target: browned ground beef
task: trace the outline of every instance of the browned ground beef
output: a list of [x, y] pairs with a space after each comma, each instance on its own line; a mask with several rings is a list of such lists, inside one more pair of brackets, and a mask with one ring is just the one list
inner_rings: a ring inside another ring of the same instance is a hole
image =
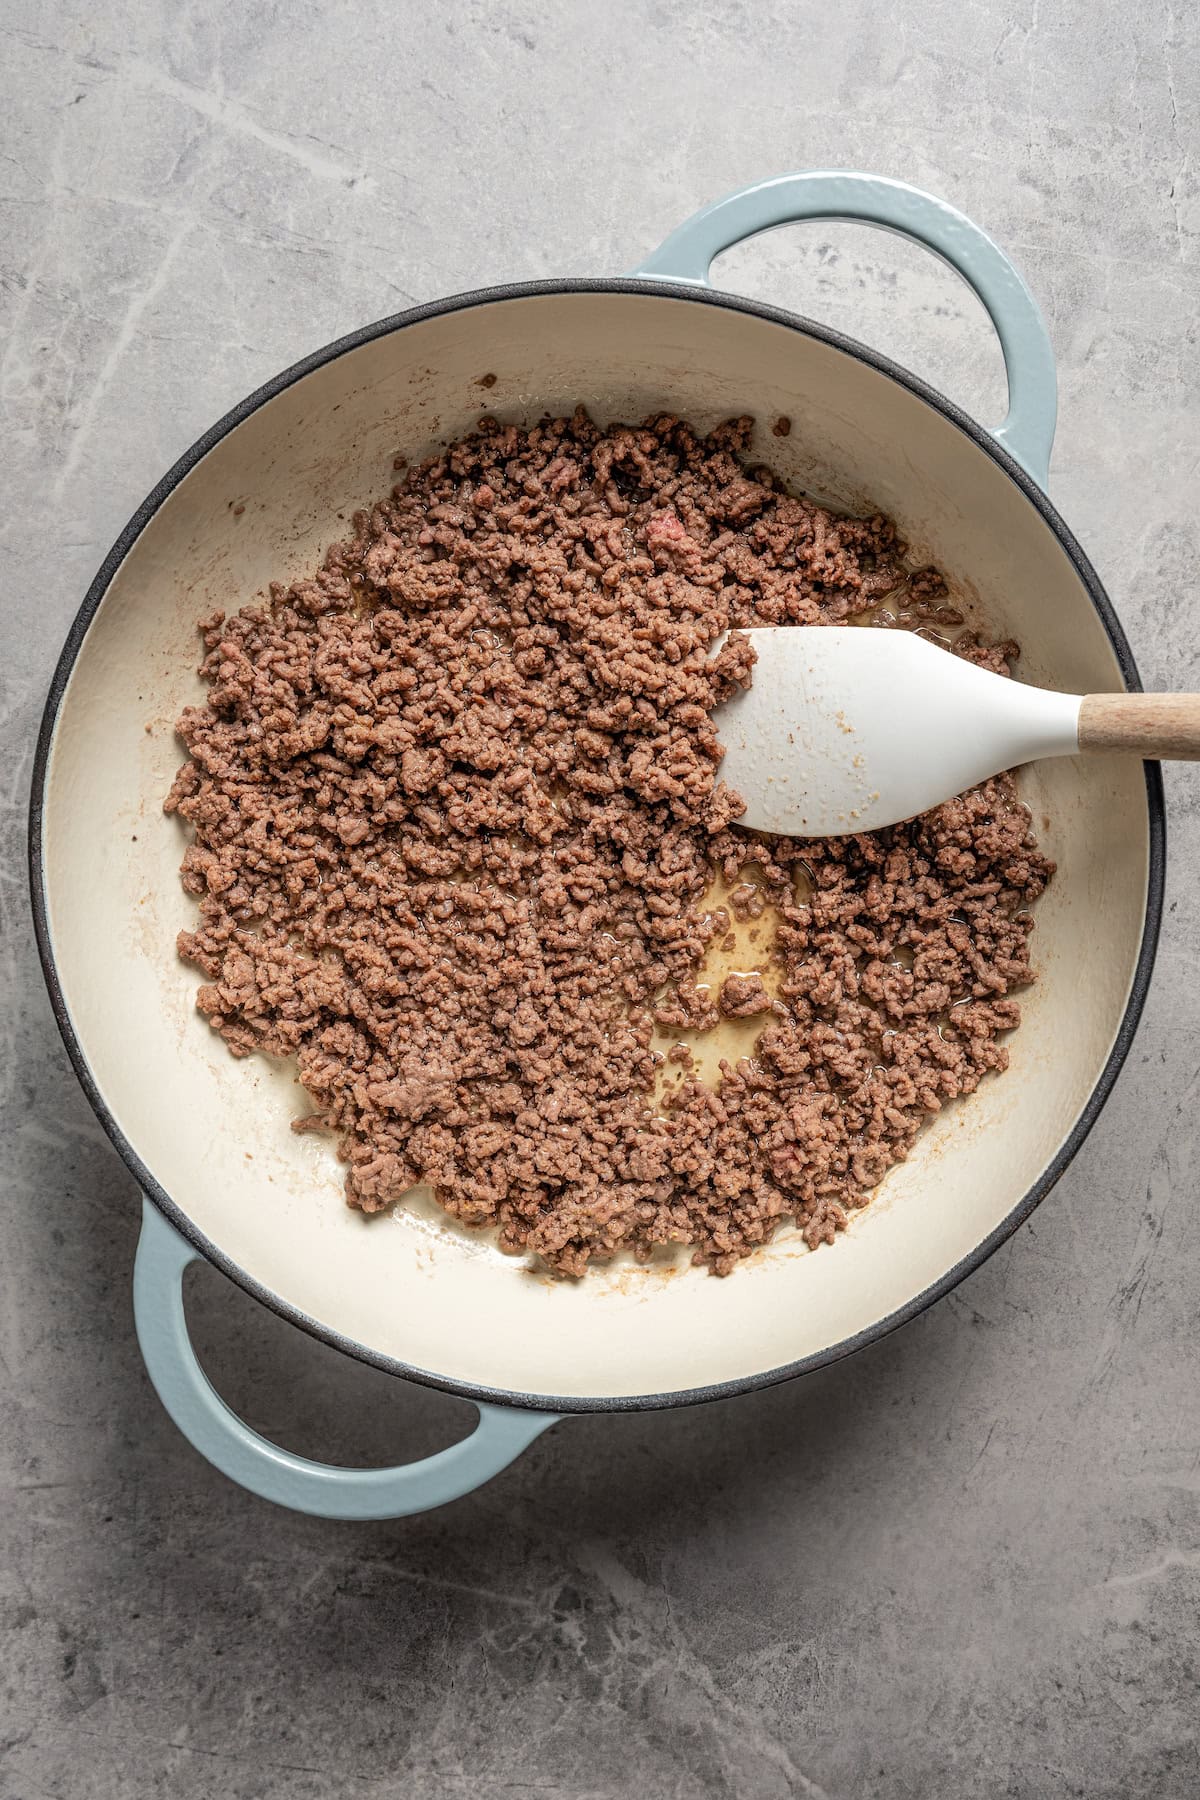
[[[177, 725], [189, 753], [165, 805], [195, 828], [182, 877], [201, 914], [178, 950], [209, 977], [197, 1003], [236, 1055], [294, 1056], [314, 1111], [297, 1124], [337, 1134], [350, 1203], [372, 1213], [425, 1180], [451, 1214], [571, 1275], [619, 1248], [683, 1242], [719, 1274], [794, 1217], [811, 1246], [830, 1241], [941, 1106], [1008, 1062], [1000, 1038], [1020, 1020], [1012, 990], [1031, 980], [1028, 907], [1051, 874], [1006, 777], [891, 831], [808, 844], [741, 833], [739, 799], [719, 782], [714, 706], [751, 669], [747, 640], [732, 638], [714, 663], [704, 653], [727, 626], [844, 621], [887, 596], [899, 624], [951, 615], [936, 571], [909, 572], [889, 521], [845, 519], [787, 493], [768, 470], [743, 466], [751, 421], [735, 419], [703, 438], [674, 416], [602, 431], [582, 412], [525, 431], [484, 419], [475, 435], [413, 471], [328, 554], [321, 572], [235, 614], [202, 620], [208, 700]], [[724, 1018], [762, 1028], [753, 1057], [728, 1065], [716, 1089], [697, 1078], [690, 1049]], [[703, 983], [704, 953], [755, 916], [766, 925], [756, 973]], [[1017, 647], [963, 636], [957, 653], [1005, 673]], [[733, 891], [721, 908], [703, 905], [715, 874]]]

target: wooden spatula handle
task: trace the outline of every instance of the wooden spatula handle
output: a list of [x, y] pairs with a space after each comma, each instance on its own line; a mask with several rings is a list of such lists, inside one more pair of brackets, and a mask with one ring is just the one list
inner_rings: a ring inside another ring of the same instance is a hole
[[1135, 694], [1093, 694], [1082, 699], [1079, 716], [1078, 737], [1080, 751], [1117, 751], [1152, 759], [1200, 760], [1200, 694], [1176, 693]]

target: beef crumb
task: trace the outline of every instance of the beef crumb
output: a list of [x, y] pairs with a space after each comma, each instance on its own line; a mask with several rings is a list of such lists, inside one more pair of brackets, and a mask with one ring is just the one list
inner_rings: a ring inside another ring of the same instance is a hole
[[[336, 1135], [351, 1205], [377, 1213], [425, 1181], [450, 1215], [570, 1276], [626, 1247], [644, 1261], [658, 1244], [690, 1244], [695, 1261], [722, 1275], [792, 1219], [811, 1247], [831, 1243], [932, 1115], [1008, 1063], [1002, 1038], [1020, 1022], [1013, 991], [1031, 980], [1028, 909], [1052, 873], [1006, 775], [890, 831], [811, 843], [740, 832], [741, 799], [721, 782], [714, 708], [753, 673], [745, 626], [840, 623], [905, 587], [904, 547], [887, 518], [843, 518], [786, 491], [769, 470], [745, 464], [752, 420], [734, 418], [703, 437], [674, 415], [601, 430], [582, 409], [524, 430], [486, 417], [475, 433], [415, 469], [353, 525], [313, 577], [271, 588], [269, 602], [201, 619], [207, 699], [177, 721], [188, 755], [164, 805], [193, 828], [181, 880], [200, 907], [177, 949], [206, 976], [196, 1002], [233, 1054], [294, 1057], [312, 1110], [295, 1124]], [[730, 914], [703, 907], [714, 879], [732, 888], [731, 914], [773, 926], [774, 1003], [757, 975], [726, 978], [716, 1006], [698, 979], [706, 950], [730, 931]], [[703, 1033], [763, 1013], [756, 1051], [706, 1084], [685, 1045], [668, 1052], [680, 1079], [656, 1105], [656, 1027]], [[1005, 674], [1017, 650], [966, 633], [955, 651]], [[941, 577], [929, 569], [912, 578], [909, 623], [944, 604]]]
[[771, 1009], [771, 998], [765, 987], [760, 972], [752, 972], [745, 974], [730, 974], [722, 985], [718, 1000], [718, 1010], [722, 1016], [731, 1018], [756, 1016]]

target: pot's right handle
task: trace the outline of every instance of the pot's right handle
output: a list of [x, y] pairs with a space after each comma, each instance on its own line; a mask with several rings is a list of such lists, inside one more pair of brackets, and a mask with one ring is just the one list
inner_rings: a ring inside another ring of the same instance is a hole
[[148, 1374], [168, 1414], [197, 1451], [232, 1480], [262, 1498], [288, 1508], [324, 1518], [359, 1521], [398, 1518], [435, 1508], [474, 1490], [508, 1466], [559, 1415], [476, 1402], [480, 1422], [468, 1437], [431, 1457], [389, 1468], [365, 1469], [320, 1464], [282, 1449], [251, 1429], [231, 1411], [209, 1383], [190, 1343], [181, 1284], [187, 1266], [201, 1256], [144, 1196], [142, 1228], [135, 1261], [134, 1309], [137, 1334]]
[[703, 209], [678, 228], [633, 272], [637, 275], [707, 286], [711, 262], [723, 251], [760, 232], [794, 222], [823, 219], [874, 224], [925, 245], [964, 278], [988, 312], [1002, 347], [1009, 392], [1009, 414], [992, 434], [1039, 485], [1046, 486], [1057, 413], [1057, 386], [1054, 356], [1041, 311], [1020, 274], [1000, 248], [967, 217], [936, 197], [895, 180], [851, 172], [810, 172], [782, 176], [744, 188]]

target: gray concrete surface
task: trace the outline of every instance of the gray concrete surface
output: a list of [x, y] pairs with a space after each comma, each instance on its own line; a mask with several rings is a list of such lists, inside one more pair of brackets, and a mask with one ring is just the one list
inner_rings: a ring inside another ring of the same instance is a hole
[[[0, 1258], [0, 1792], [7, 1800], [385, 1797], [915, 1800], [1196, 1795], [1200, 1575], [1200, 1224], [1197, 1213], [1200, 784], [1190, 771], [1169, 772], [1174, 855], [1160, 968], [1134, 1055], [1084, 1153], [1029, 1225], [951, 1298], [895, 1338], [814, 1380], [696, 1412], [567, 1422], [481, 1494], [427, 1518], [360, 1529], [272, 1512], [213, 1474], [176, 1435], [146, 1384], [129, 1321], [137, 1196], [69, 1074], [34, 961], [22, 863], [30, 750], [52, 661], [102, 552], [162, 469], [223, 410], [289, 360], [356, 324], [424, 298], [507, 277], [620, 271], [704, 199], [789, 166], [859, 166], [914, 180], [965, 207], [1016, 254], [1048, 311], [1063, 376], [1053, 494], [1106, 578], [1150, 682], [1200, 685], [1200, 376], [1198, 334], [1200, 28], [1194, 8], [1021, 0], [849, 0], [838, 8], [712, 1], [295, 6], [8, 0], [0, 18], [0, 278], [3, 300], [0, 1006], [4, 1211]], [[726, 284], [830, 319], [893, 352], [983, 415], [1000, 410], [1000, 359], [980, 313], [951, 277], [891, 240], [825, 226], [783, 234], [726, 259]], [[251, 1420], [300, 1450], [363, 1462], [449, 1442], [470, 1409], [352, 1366], [278, 1323], [213, 1274], [196, 1284], [194, 1326], [215, 1381]]]

